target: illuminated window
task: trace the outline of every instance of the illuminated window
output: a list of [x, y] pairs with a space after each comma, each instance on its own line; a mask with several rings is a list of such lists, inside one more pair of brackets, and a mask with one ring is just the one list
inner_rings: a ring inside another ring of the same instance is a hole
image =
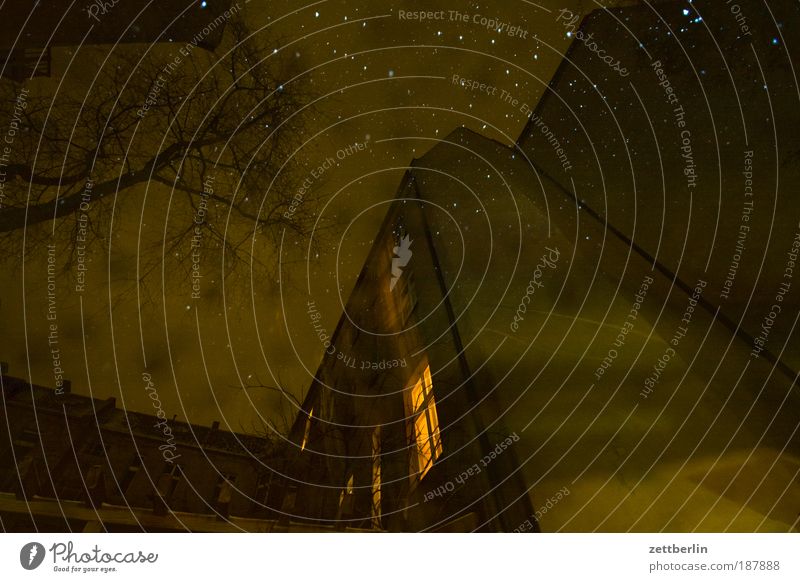
[[120, 484], [120, 490], [123, 495], [127, 492], [138, 473], [141, 468], [141, 459], [138, 455], [134, 455], [128, 466], [125, 474]]
[[303, 439], [301, 445], [301, 451], [304, 450], [308, 442], [310, 434], [312, 418], [313, 418], [313, 406], [309, 412], [307, 420], [305, 426]]
[[344, 492], [348, 495], [352, 495], [354, 492], [354, 475], [351, 473], [349, 476]]
[[411, 390], [410, 398], [412, 426], [415, 444], [416, 454], [412, 456], [412, 473], [418, 473], [420, 481], [427, 474], [433, 463], [442, 454], [442, 447], [436, 408], [432, 387], [430, 369], [427, 365], [425, 370]]
[[373, 432], [372, 437], [372, 457], [373, 461], [372, 468], [372, 526], [376, 528], [381, 528], [381, 453], [380, 428], [378, 425]]

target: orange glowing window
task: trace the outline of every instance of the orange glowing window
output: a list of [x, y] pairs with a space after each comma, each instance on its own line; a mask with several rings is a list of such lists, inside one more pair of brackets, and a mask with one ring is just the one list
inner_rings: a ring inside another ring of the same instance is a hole
[[415, 468], [420, 480], [427, 474], [433, 463], [442, 454], [442, 447], [435, 401], [433, 394], [430, 369], [427, 365], [424, 372], [411, 389], [411, 415], [416, 452], [415, 459], [411, 462], [416, 464]]

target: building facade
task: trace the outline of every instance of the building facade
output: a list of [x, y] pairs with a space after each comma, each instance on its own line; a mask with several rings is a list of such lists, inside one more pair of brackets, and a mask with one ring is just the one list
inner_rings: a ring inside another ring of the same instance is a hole
[[[487, 384], [483, 371], [465, 356], [462, 322], [456, 321], [448, 286], [449, 265], [443, 265], [426, 200], [421, 196], [414, 172], [408, 172], [382, 226], [337, 327], [327, 343], [326, 353], [291, 433], [292, 474], [298, 500], [293, 509], [295, 516], [398, 531], [509, 531], [534, 514], [513, 448], [520, 437], [499, 421], [494, 399], [480, 393]], [[318, 320], [314, 302], [309, 300], [309, 319]]]
[[[295, 507], [298, 514], [366, 522], [377, 515], [390, 529], [429, 531], [447, 527], [467, 531], [787, 531], [797, 527], [798, 416], [797, 357], [793, 315], [775, 319], [769, 313], [798, 313], [800, 295], [791, 292], [800, 210], [792, 190], [798, 168], [791, 127], [797, 126], [796, 83], [785, 46], [792, 46], [800, 15], [796, 2], [773, 2], [770, 13], [747, 1], [738, 6], [747, 23], [719, 2], [657, 2], [580, 14], [553, 12], [553, 24], [575, 39], [515, 144], [508, 147], [463, 128], [434, 143], [405, 176], [345, 308], [294, 429], [298, 491], [328, 489], [327, 501]], [[370, 470], [378, 449], [383, 452], [381, 471]], [[517, 436], [507, 448], [494, 448], [508, 436]], [[380, 485], [380, 512], [372, 499]], [[318, 318], [311, 296], [309, 318]]]

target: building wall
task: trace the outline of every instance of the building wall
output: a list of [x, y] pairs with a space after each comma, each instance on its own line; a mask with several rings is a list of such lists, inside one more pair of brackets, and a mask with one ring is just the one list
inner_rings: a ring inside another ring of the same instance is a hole
[[[417, 531], [443, 527], [508, 531], [536, 529], [537, 515], [545, 531], [755, 530], [786, 531], [797, 517], [787, 499], [767, 508], [756, 492], [795, 489], [791, 476], [798, 465], [794, 408], [775, 404], [793, 396], [789, 379], [773, 371], [771, 362], [749, 356], [751, 347], [708, 310], [692, 305], [692, 289], [713, 279], [691, 280], [690, 294], [609, 229], [532, 162], [542, 149], [528, 151], [505, 146], [465, 130], [457, 130], [415, 161], [378, 235], [333, 340], [338, 349], [384, 354], [423, 345], [432, 368], [444, 453], [413, 491], [413, 480], [399, 481], [394, 496], [399, 515], [385, 515], [390, 529]], [[366, 404], [330, 391], [340, 381], [350, 393], [384, 395], [387, 385], [409, 386], [394, 369], [372, 377], [346, 370], [334, 354], [323, 360], [305, 406], [326, 399], [345, 411], [350, 424], [366, 427], [371, 417], [397, 418], [401, 404], [382, 397]], [[392, 260], [387, 240], [401, 215], [415, 243], [405, 274], [412, 271], [419, 300], [412, 317], [420, 336], [401, 344], [398, 336], [356, 339], [351, 319], [367, 329], [393, 332], [382, 307]], [[335, 450], [339, 461], [367, 454], [364, 450], [336, 448], [322, 436], [320, 451]], [[329, 472], [326, 480], [310, 480], [309, 496], [322, 484], [344, 488], [344, 473]], [[486, 455], [511, 435], [520, 439], [484, 463]], [[672, 354], [649, 392], [645, 391], [663, 354]], [[292, 442], [301, 443], [303, 423], [297, 423]], [[300, 453], [313, 467], [316, 455], [307, 449]], [[479, 474], [464, 477], [464, 471], [479, 463]], [[367, 486], [366, 471], [354, 484]], [[426, 493], [447, 490], [426, 502]], [[396, 474], [403, 475], [404, 463], [399, 460]]]

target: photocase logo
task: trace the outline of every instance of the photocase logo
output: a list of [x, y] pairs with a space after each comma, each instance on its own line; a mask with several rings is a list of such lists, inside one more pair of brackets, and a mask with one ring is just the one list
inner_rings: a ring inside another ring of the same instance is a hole
[[397, 282], [403, 273], [402, 268], [408, 264], [413, 254], [410, 248], [413, 241], [410, 239], [410, 235], [407, 234], [399, 240], [399, 245], [393, 247], [393, 254], [391, 271], [390, 290], [393, 290]]
[[23, 546], [20, 552], [20, 562], [23, 568], [27, 570], [33, 570], [40, 566], [44, 559], [46, 554], [44, 546], [42, 544], [35, 542], [30, 542]]

